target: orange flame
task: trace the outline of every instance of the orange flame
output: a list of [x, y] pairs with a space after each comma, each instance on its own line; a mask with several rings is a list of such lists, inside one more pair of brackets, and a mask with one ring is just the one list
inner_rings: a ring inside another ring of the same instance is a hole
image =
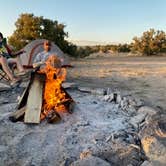
[[44, 115], [41, 115], [41, 119], [43, 119], [45, 115], [46, 116], [47, 116], [50, 111], [50, 110], [54, 110], [58, 112], [62, 111], [66, 111], [65, 108], [66, 107], [62, 104], [69, 100], [70, 99], [67, 99], [64, 92], [62, 91], [61, 86], [62, 82], [65, 80], [66, 76], [66, 69], [60, 67], [61, 65], [61, 63], [59, 59], [55, 56], [50, 56], [46, 62], [46, 66], [42, 69], [40, 71], [41, 73], [45, 73], [46, 74], [46, 78], [44, 94], [43, 111], [44, 109], [43, 113]]

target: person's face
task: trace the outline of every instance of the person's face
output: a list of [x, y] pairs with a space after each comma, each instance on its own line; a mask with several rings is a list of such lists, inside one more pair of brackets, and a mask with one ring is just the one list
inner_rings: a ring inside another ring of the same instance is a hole
[[44, 45], [44, 50], [48, 52], [49, 50], [50, 52], [51, 47], [51, 43], [49, 42], [45, 42]]

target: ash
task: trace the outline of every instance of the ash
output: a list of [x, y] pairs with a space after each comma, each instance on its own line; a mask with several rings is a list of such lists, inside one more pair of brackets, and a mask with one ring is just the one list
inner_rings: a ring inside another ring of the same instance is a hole
[[69, 89], [68, 92], [76, 103], [75, 107], [72, 114], [66, 113], [62, 115], [62, 120], [55, 124], [49, 124], [45, 121], [44, 121], [37, 125], [20, 122], [13, 123], [9, 119], [10, 114], [16, 110], [18, 99], [25, 87], [18, 87], [14, 89], [3, 90], [0, 94], [0, 161], [0, 165], [6, 166], [10, 165], [31, 166], [67, 166], [71, 165], [84, 166], [88, 165], [95, 166], [104, 166], [111, 165], [115, 166], [130, 165], [140, 165], [147, 160], [141, 145], [141, 141], [139, 137], [139, 132], [149, 116], [155, 114], [155, 110], [149, 107], [143, 105], [143, 101], [134, 99], [129, 95], [122, 96], [120, 92], [113, 92], [109, 90], [104, 91], [107, 93], [101, 93], [102, 89], [93, 89], [93, 91], [84, 91], [80, 88], [74, 89]]

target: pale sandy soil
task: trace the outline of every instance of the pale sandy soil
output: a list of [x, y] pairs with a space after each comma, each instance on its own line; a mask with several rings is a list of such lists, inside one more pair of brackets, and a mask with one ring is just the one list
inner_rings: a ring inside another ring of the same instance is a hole
[[[19, 97], [27, 85], [28, 81], [24, 80], [19, 86], [0, 91], [0, 166], [9, 166], [13, 165], [20, 166], [43, 166], [47, 165], [52, 166], [87, 165], [101, 166], [101, 162], [105, 165], [119, 166], [134, 165], [141, 165], [146, 158], [142, 152], [142, 147], [149, 148], [146, 152], [147, 158], [154, 162], [153, 166], [165, 162], [165, 144], [164, 140], [165, 132], [165, 117], [159, 124], [159, 121], [150, 121], [150, 115], [154, 115], [155, 110], [147, 107], [140, 107], [141, 102], [137, 102], [128, 95], [125, 100], [116, 100], [116, 102], [107, 100], [108, 95], [102, 95], [82, 92], [80, 89], [68, 89], [68, 92], [76, 103], [72, 114], [65, 113], [61, 115], [61, 121], [54, 124], [48, 124], [46, 120], [37, 125], [31, 124], [26, 124], [20, 121], [13, 123], [8, 119], [16, 109]], [[141, 98], [151, 105], [155, 107], [162, 107], [165, 111], [166, 83], [166, 58], [131, 58], [109, 57], [111, 58], [85, 59], [71, 62], [75, 68], [68, 68], [68, 80], [75, 82], [80, 86], [89, 87], [96, 87], [117, 89], [122, 93], [126, 93]], [[91, 164], [87, 164], [86, 160], [88, 155], [92, 155], [97, 160], [95, 164], [93, 158], [89, 159]], [[147, 140], [144, 145], [147, 143], [148, 146], [142, 146], [142, 141]], [[143, 138], [149, 138], [153, 138], [154, 142]], [[157, 134], [157, 137], [152, 137]], [[161, 120], [162, 115], [159, 119]], [[141, 130], [141, 135], [139, 134]]]
[[71, 61], [73, 66], [74, 64], [74, 68], [68, 69], [68, 78], [69, 80], [78, 84], [82, 86], [93, 87], [98, 87], [107, 88], [109, 87], [113, 89], [119, 90], [123, 93], [128, 93], [136, 97], [138, 97], [145, 101], [145, 104], [150, 105], [154, 107], [161, 107], [161, 109], [166, 110], [166, 57], [103, 57], [96, 57], [98, 58], [83, 59]]

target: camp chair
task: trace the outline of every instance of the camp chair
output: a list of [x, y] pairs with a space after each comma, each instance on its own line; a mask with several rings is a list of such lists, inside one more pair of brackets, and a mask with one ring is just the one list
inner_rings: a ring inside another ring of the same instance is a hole
[[3, 70], [1, 64], [0, 67], [0, 81], [4, 79], [5, 81], [9, 81], [9, 79], [7, 75]]
[[[40, 47], [43, 48], [43, 46], [44, 40], [38, 40], [40, 41], [36, 44], [32, 42], [32, 44], [31, 48], [27, 50], [25, 49], [23, 50], [26, 50], [26, 54], [24, 54], [20, 57], [23, 64], [23, 67], [26, 69], [33, 69], [32, 63], [33, 59], [33, 55], [34, 56], [39, 52], [41, 51], [37, 49]], [[7, 75], [3, 70], [1, 64], [0, 66], [0, 81], [3, 80], [9, 82], [7, 81], [11, 81], [10, 80]], [[11, 69], [14, 74], [14, 66], [11, 64], [9, 64], [9, 66]], [[7, 46], [6, 48], [9, 54], [11, 54], [11, 51], [9, 47]], [[24, 52], [17, 52], [19, 53], [15, 54], [15, 56], [22, 54]], [[24, 59], [25, 57], [25, 61]], [[29, 58], [26, 58], [27, 57]]]
[[[9, 82], [10, 80], [6, 73], [4, 72], [1, 65], [0, 66], [0, 81], [3, 80]], [[14, 71], [16, 67], [16, 64], [14, 63], [10, 63], [8, 64], [10, 69], [11, 69], [11, 70], [14, 75]]]
[[[3, 70], [2, 66], [0, 64], [0, 81], [3, 80], [8, 82], [9, 81], [10, 81], [9, 77], [7, 75]], [[10, 69], [11, 69], [11, 70], [14, 75], [14, 69], [16, 68], [16, 64], [14, 63], [10, 63], [8, 64]], [[13, 56], [17, 56], [23, 53], [25, 51], [19, 51], [16, 53], [12, 54]], [[11, 54], [11, 50], [7, 47], [7, 49], [9, 53], [10, 54]]]
[[[43, 44], [45, 40], [46, 39], [39, 39], [35, 40], [25, 46], [24, 49], [26, 52], [26, 54], [23, 53], [20, 57], [22, 64], [25, 69], [33, 69], [32, 65], [33, 63], [33, 61], [35, 57], [39, 52], [43, 51]], [[67, 57], [65, 57], [64, 53], [54, 44], [52, 42], [52, 46], [53, 52], [54, 52], [60, 55], [65, 59], [68, 61], [62, 66], [65, 67], [74, 67], [72, 66], [71, 66], [69, 61]], [[3, 72], [1, 65], [0, 68], [0, 80], [3, 80], [1, 79], [8, 81], [9, 79], [4, 71]], [[7, 48], [9, 53], [11, 53], [11, 52], [10, 48]], [[14, 55], [18, 55], [22, 53], [23, 52], [18, 52], [18, 53]], [[10, 66], [12, 70], [13, 71], [14, 71], [12, 65]]]

